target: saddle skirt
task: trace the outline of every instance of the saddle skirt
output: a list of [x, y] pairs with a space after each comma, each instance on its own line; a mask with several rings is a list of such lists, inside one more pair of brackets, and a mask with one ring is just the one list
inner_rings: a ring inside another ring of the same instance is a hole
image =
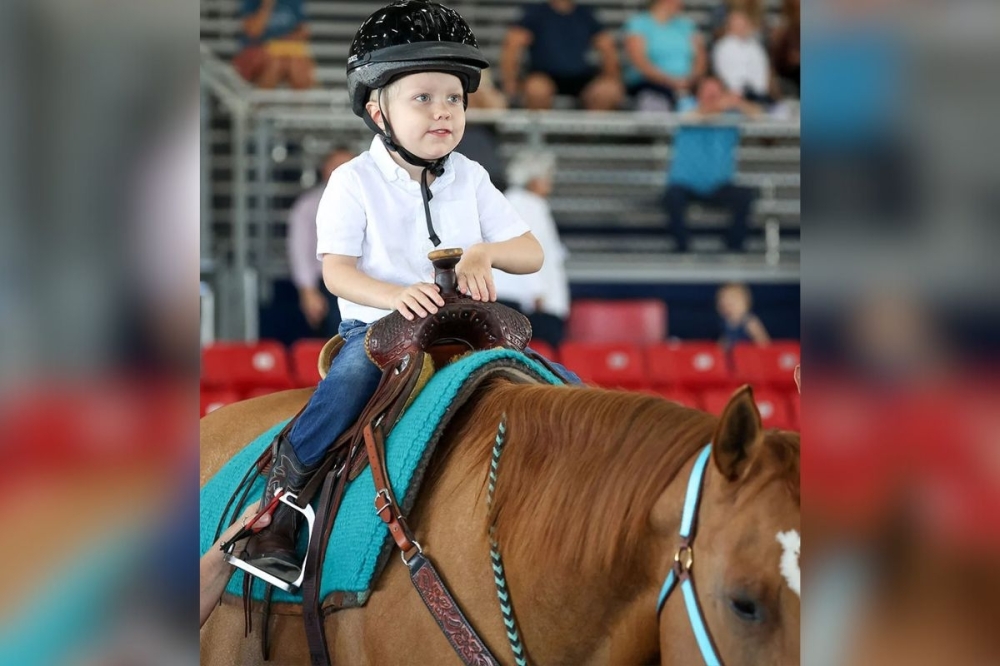
[[[386, 441], [385, 452], [388, 475], [405, 514], [412, 510], [436, 447], [449, 422], [482, 383], [497, 377], [521, 383], [534, 382], [562, 384], [562, 380], [541, 364], [512, 349], [495, 349], [466, 355], [438, 371], [404, 411]], [[321, 597], [325, 609], [364, 605], [395, 544], [385, 523], [373, 512], [372, 505], [375, 489], [370, 468], [366, 468], [348, 486], [333, 527], [322, 571]], [[268, 446], [286, 421], [263, 433], [233, 457], [201, 490], [201, 553], [212, 546], [222, 510], [245, 472]], [[274, 611], [289, 614], [300, 613], [301, 593], [292, 594], [275, 589], [273, 593]], [[241, 596], [243, 571], [237, 571], [226, 590], [229, 595]], [[261, 476], [249, 493], [249, 503], [257, 502], [265, 481]], [[263, 599], [263, 584], [255, 579], [253, 593], [256, 600]], [[303, 532], [300, 536], [300, 550], [304, 553], [306, 536]]]

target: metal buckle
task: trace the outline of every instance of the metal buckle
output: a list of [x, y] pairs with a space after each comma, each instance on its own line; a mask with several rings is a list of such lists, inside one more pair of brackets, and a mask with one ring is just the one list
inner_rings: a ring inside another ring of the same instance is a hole
[[376, 493], [375, 500], [376, 504], [379, 497], [382, 497], [386, 502], [382, 507], [375, 510], [375, 514], [381, 517], [382, 512], [392, 507], [392, 501], [389, 496], [387, 489], [383, 488]]
[[421, 545], [418, 541], [414, 540], [412, 543], [414, 544], [418, 552], [415, 554], [408, 560], [404, 551], [400, 550], [402, 562], [409, 567], [411, 562], [418, 554], [422, 555], [422, 549]]
[[678, 570], [678, 574], [683, 574], [690, 573], [694, 562], [693, 545], [689, 544], [683, 544], [678, 549], [674, 557], [675, 564]]

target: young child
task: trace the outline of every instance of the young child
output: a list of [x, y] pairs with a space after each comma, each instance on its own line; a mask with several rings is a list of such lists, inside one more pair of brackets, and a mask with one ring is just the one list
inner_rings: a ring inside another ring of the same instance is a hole
[[[279, 487], [294, 493], [302, 489], [332, 443], [359, 417], [382, 377], [365, 353], [364, 335], [369, 325], [395, 309], [409, 320], [435, 313], [444, 302], [433, 280], [433, 267], [426, 254], [435, 248], [461, 247], [465, 252], [456, 267], [459, 290], [480, 301], [496, 301], [492, 269], [521, 274], [538, 271], [544, 258], [541, 246], [480, 165], [453, 151], [463, 136], [468, 95], [478, 88], [481, 70], [489, 66], [469, 26], [457, 12], [433, 2], [403, 0], [377, 10], [361, 25], [351, 46], [347, 65], [349, 98], [353, 109], [376, 134], [369, 150], [334, 171], [323, 195], [317, 217], [318, 247], [325, 285], [337, 296], [342, 317], [339, 334], [345, 341], [327, 374], [290, 430], [274, 443], [274, 458], [265, 491], [265, 502]], [[296, 513], [279, 503], [268, 528], [251, 538], [247, 546], [247, 561], [284, 580], [295, 580], [302, 564], [295, 552]]]
[[751, 294], [747, 286], [741, 283], [729, 283], [720, 287], [717, 292], [716, 299], [717, 310], [722, 320], [722, 334], [719, 342], [728, 353], [737, 342], [753, 342], [759, 345], [766, 345], [771, 341], [765, 328], [757, 316], [752, 313], [752, 299]]

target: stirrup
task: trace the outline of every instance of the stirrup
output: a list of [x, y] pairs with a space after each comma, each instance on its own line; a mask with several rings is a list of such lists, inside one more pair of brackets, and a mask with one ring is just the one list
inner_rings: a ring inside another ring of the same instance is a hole
[[[306, 556], [302, 562], [298, 578], [292, 582], [285, 581], [264, 570], [250, 564], [246, 561], [234, 554], [235, 543], [230, 545], [223, 555], [224, 560], [249, 574], [259, 578], [289, 593], [295, 593], [301, 586], [304, 579], [306, 561], [308, 557], [308, 546], [312, 538], [315, 519], [315, 513], [311, 505], [300, 507], [293, 501], [297, 499], [297, 494], [289, 493], [283, 493], [278, 495], [278, 500], [306, 517], [308, 534]], [[281, 493], [281, 489], [278, 489], [277, 493]]]

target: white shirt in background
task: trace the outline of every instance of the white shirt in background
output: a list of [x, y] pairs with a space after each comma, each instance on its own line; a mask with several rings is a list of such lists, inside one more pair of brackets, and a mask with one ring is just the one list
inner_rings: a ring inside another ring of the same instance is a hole
[[541, 270], [536, 273], [527, 275], [512, 275], [494, 269], [494, 279], [499, 299], [516, 302], [525, 313], [532, 313], [535, 309], [535, 299], [542, 299], [541, 311], [564, 319], [568, 317], [570, 306], [569, 286], [565, 270], [565, 262], [568, 254], [561, 241], [547, 201], [543, 198], [525, 189], [516, 187], [508, 190], [505, 194], [509, 202], [526, 223], [543, 248], [545, 258]]
[[[380, 138], [375, 136], [370, 149], [335, 170], [322, 196], [317, 217], [317, 255], [334, 254], [359, 257], [358, 270], [373, 278], [398, 285], [433, 282], [433, 266], [426, 255], [435, 248], [429, 239], [419, 183], [393, 161]], [[475, 243], [506, 241], [529, 232], [528, 227], [508, 201], [492, 184], [484, 167], [454, 151], [447, 160], [444, 173], [430, 185], [432, 197], [429, 203], [433, 224], [441, 243], [437, 249], [456, 248], [466, 249]], [[342, 320], [355, 319], [370, 323], [391, 312], [338, 298]]]
[[767, 54], [758, 40], [752, 37], [745, 39], [731, 35], [726, 35], [718, 41], [713, 49], [712, 58], [715, 72], [730, 91], [742, 94], [747, 88], [760, 95], [767, 95], [769, 88], [770, 65]]

